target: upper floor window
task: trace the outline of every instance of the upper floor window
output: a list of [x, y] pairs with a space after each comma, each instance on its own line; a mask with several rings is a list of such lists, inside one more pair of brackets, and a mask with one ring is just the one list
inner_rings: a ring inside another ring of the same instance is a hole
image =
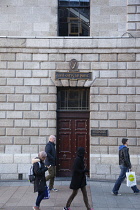
[[58, 0], [58, 6], [59, 32], [59, 36], [89, 36], [90, 32], [89, 28], [90, 24], [90, 0]]

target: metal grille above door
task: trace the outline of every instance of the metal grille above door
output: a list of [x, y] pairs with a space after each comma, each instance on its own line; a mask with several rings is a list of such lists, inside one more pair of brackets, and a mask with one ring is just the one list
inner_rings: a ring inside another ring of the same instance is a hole
[[60, 88], [58, 89], [57, 100], [57, 110], [65, 111], [68, 110], [89, 110], [89, 88]]

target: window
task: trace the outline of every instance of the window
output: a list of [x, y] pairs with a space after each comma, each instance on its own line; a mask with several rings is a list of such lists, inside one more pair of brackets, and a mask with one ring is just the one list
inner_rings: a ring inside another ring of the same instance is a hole
[[76, 110], [89, 110], [89, 88], [58, 88], [57, 101], [57, 110], [65, 111]]
[[58, 10], [59, 28], [59, 36], [89, 36], [90, 31], [89, 29], [90, 24], [89, 20], [90, 14], [90, 0], [58, 0]]

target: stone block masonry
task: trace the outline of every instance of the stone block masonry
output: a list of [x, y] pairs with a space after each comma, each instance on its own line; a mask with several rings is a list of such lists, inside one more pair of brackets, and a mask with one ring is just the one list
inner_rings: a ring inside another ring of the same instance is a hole
[[130, 34], [135, 37], [139, 37], [140, 35], [140, 1], [138, 0], [127, 0], [127, 18], [128, 16], [127, 21], [128, 21], [127, 28], [127, 29]]
[[[26, 37], [24, 36], [33, 37], [54, 37], [58, 35], [58, 24], [59, 20], [58, 15], [58, 0], [47, 1], [43, 1], [37, 0], [33, 2], [31, 1], [15, 1], [9, 0], [0, 2], [1, 11], [0, 14], [0, 36], [11, 36]], [[136, 0], [90, 0], [90, 37], [116, 37], [129, 36], [140, 37], [140, 4], [139, 0], [135, 1]], [[55, 55], [53, 58], [53, 55], [49, 55], [49, 57], [44, 55], [33, 55], [33, 60], [38, 61], [38, 59], [43, 59], [43, 61], [47, 61], [49, 59], [50, 61], [55, 60], [55, 56], [59, 56], [59, 61], [64, 61], [64, 55]], [[26, 50], [22, 56], [20, 50], [17, 56], [17, 60], [19, 63], [19, 69], [21, 64], [20, 63], [23, 59], [27, 62], [31, 60], [31, 55], [29, 52], [28, 56]], [[2, 55], [3, 60], [9, 58], [9, 67], [13, 67], [15, 59], [15, 54], [10, 52], [7, 54]], [[61, 47], [66, 40], [57, 41], [59, 40], [51, 40], [50, 44], [54, 47], [56, 45]], [[47, 39], [37, 46], [44, 47], [49, 47], [49, 43]], [[32, 40], [32, 45], [36, 45], [38, 41]], [[91, 45], [90, 41], [84, 46]], [[28, 47], [30, 46], [31, 42], [27, 42]], [[114, 55], [110, 55], [110, 60], [112, 56], [115, 61]], [[24, 46], [24, 40], [21, 45]], [[102, 59], [104, 59], [104, 55], [102, 55]], [[129, 32], [129, 35], [124, 33]], [[95, 55], [94, 59], [97, 59]], [[26, 63], [25, 66], [29, 66]], [[11, 43], [8, 44], [11, 45]]]
[[[7, 179], [11, 177], [17, 179], [19, 174], [23, 174], [23, 179], [27, 178], [28, 170], [31, 163], [31, 158], [36, 156], [39, 151], [45, 148], [49, 135], [53, 134], [56, 135], [57, 113], [56, 115], [57, 105], [57, 87], [90, 87], [90, 130], [89, 134], [90, 156], [90, 176], [92, 177], [108, 179], [111, 176], [113, 180], [119, 172], [118, 166], [118, 145], [120, 145], [122, 137], [128, 137], [130, 144], [130, 153], [132, 155], [132, 163], [138, 173], [140, 161], [139, 155], [140, 143], [140, 134], [139, 130], [140, 126], [140, 104], [140, 85], [139, 81], [140, 77], [139, 69], [140, 65], [139, 53], [140, 39], [129, 38], [105, 39], [85, 38], [64, 39], [63, 36], [43, 39], [19, 38], [0, 38], [0, 133], [0, 160], [3, 170], [1, 169], [2, 178]], [[91, 81], [71, 81], [65, 80], [55, 81], [55, 71], [69, 71], [69, 63], [70, 59], [77, 59], [80, 72], [92, 72], [93, 77]], [[108, 137], [95, 137], [91, 136], [91, 129], [95, 129], [108, 130]]]

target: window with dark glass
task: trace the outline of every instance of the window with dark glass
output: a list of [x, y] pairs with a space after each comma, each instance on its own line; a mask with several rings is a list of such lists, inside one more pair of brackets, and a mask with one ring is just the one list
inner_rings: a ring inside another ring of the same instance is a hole
[[89, 36], [90, 32], [90, 0], [58, 0], [58, 7], [59, 31], [59, 36]]
[[57, 110], [65, 111], [68, 110], [68, 111], [73, 110], [89, 110], [89, 88], [58, 88], [57, 99]]

